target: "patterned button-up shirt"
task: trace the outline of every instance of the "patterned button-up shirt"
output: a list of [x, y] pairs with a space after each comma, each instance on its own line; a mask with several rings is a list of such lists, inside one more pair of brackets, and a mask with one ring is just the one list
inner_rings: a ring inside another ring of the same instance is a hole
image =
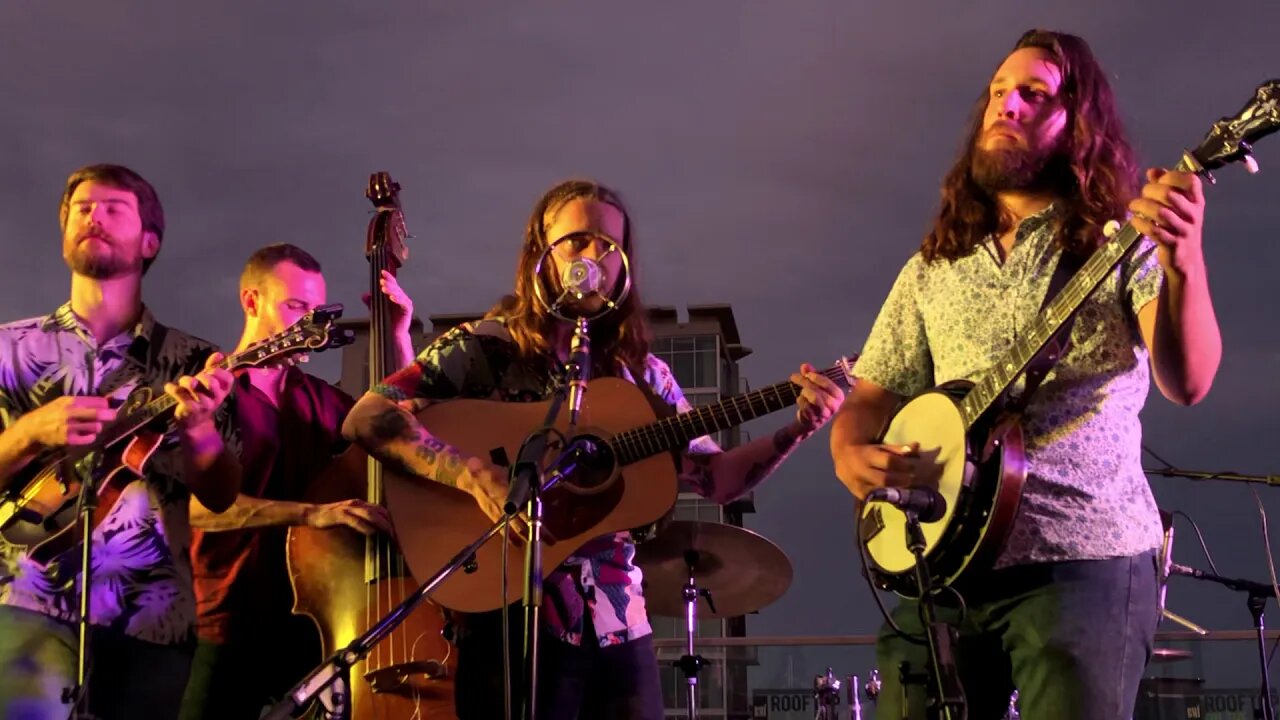
[[[149, 461], [145, 478], [127, 484], [113, 508], [94, 531], [90, 589], [90, 621], [150, 642], [165, 644], [187, 642], [193, 638], [194, 600], [189, 555], [188, 491], [183, 482], [181, 456], [171, 436]], [[130, 330], [99, 345], [66, 304], [49, 316], [19, 321], [0, 326], [0, 430], [6, 431], [23, 415], [61, 396], [107, 396], [117, 408], [136, 387], [149, 387], [158, 393], [164, 382], [201, 371], [213, 345], [175, 329], [160, 326], [145, 307], [138, 323]], [[78, 616], [79, 556], [41, 566], [16, 547], [0, 541], [0, 601], [74, 623]]]
[[[415, 398], [431, 399], [478, 398], [518, 402], [542, 401], [551, 397], [564, 383], [563, 369], [551, 359], [523, 360], [501, 321], [487, 320], [449, 330], [424, 350], [413, 363], [376, 386], [373, 390], [397, 401]], [[546, 577], [544, 615], [554, 635], [566, 643], [581, 645], [589, 612], [598, 644], [605, 646], [626, 642], [652, 633], [644, 603], [641, 571], [634, 563], [635, 547], [630, 533], [620, 532], [591, 540]], [[692, 409], [667, 365], [651, 354], [646, 361], [641, 380], [670, 408], [682, 412]], [[692, 440], [688, 453], [709, 454], [721, 451], [709, 437]], [[638, 381], [624, 370], [623, 377], [634, 383]]]
[[[1013, 530], [996, 566], [1042, 562], [1129, 556], [1159, 546], [1162, 527], [1154, 499], [1140, 463], [1141, 433], [1139, 414], [1149, 390], [1149, 360], [1136, 317], [1140, 309], [1158, 296], [1163, 278], [1154, 243], [1145, 239], [1083, 304], [1071, 332], [1070, 347], [1032, 396], [1024, 418], [1028, 458], [1028, 476]], [[927, 264], [918, 252], [901, 271], [874, 325], [858, 364], [856, 374], [905, 397], [937, 384], [956, 379], [977, 380], [998, 361], [1038, 315], [1061, 252], [1054, 239], [1053, 208], [1024, 220], [1016, 231], [1014, 245], [1002, 264], [994, 240], [988, 237], [974, 252], [953, 262], [940, 260]]]

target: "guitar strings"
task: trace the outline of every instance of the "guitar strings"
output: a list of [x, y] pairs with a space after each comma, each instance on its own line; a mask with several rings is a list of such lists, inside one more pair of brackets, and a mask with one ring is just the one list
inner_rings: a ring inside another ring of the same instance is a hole
[[[664, 444], [679, 445], [685, 438], [679, 434], [681, 430], [691, 438], [714, 433], [764, 414], [785, 408], [795, 403], [800, 393], [800, 388], [788, 380], [762, 389], [730, 398], [715, 404], [699, 406], [689, 411], [615, 435], [609, 443], [621, 466], [664, 450]], [[837, 366], [820, 372], [831, 380], [841, 380], [845, 375], [843, 368]], [[737, 424], [732, 417], [730, 410], [737, 414]]]

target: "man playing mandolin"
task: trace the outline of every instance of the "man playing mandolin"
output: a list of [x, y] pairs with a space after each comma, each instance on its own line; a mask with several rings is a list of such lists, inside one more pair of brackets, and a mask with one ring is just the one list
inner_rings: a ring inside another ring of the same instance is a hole
[[[181, 715], [182, 720], [256, 718], [322, 659], [313, 621], [292, 613], [294, 597], [285, 560], [286, 527], [347, 527], [366, 534], [392, 531], [385, 509], [357, 499], [321, 504], [302, 502], [310, 486], [347, 445], [339, 430], [355, 399], [296, 367], [251, 368], [238, 376], [229, 408], [240, 438], [244, 479], [241, 493], [225, 512], [213, 513], [195, 498], [191, 501], [192, 549], [198, 616], [198, 644]], [[308, 312], [327, 304], [327, 289], [320, 263], [302, 248], [282, 242], [264, 247], [251, 255], [241, 276], [239, 300], [245, 319], [239, 351], [288, 328]], [[383, 271], [379, 287], [389, 302], [395, 367], [407, 366], [414, 357], [409, 332], [413, 305], [392, 274]]]
[[[598, 235], [614, 239], [625, 253], [633, 252], [631, 223], [624, 205], [615, 191], [589, 181], [566, 181], [549, 190], [536, 205], [529, 220], [513, 293], [480, 321], [448, 331], [418, 356], [417, 361], [365, 395], [349, 415], [343, 431], [392, 468], [469, 493], [490, 518], [498, 518], [509, 493], [505, 473], [492, 465], [489, 458], [469, 456], [432, 434], [445, 428], [424, 427], [397, 403], [415, 400], [419, 405], [459, 398], [485, 398], [512, 402], [547, 401], [562, 384], [572, 326], [554, 317], [535, 301], [534, 283], [544, 283], [545, 292], [557, 298], [564, 268], [578, 258], [599, 259], [606, 286], [620, 282], [618, 256]], [[545, 579], [538, 717], [655, 720], [664, 716], [658, 670], [630, 533], [620, 532], [590, 540]], [[771, 435], [723, 452], [708, 436], [693, 440], [680, 456], [680, 479], [705, 497], [724, 503], [748, 492], [769, 475], [800, 442], [830, 419], [844, 394], [833, 382], [805, 364], [790, 380], [802, 388], [796, 420]], [[669, 412], [690, 408], [668, 367], [649, 353], [644, 311], [635, 291], [591, 327], [592, 377], [621, 377], [636, 384]], [[462, 720], [489, 720], [504, 717], [500, 614], [494, 612], [466, 617], [458, 639], [457, 710]], [[554, 271], [534, 275], [538, 261], [553, 244]], [[519, 625], [515, 625], [514, 669], [520, 668]], [[587, 295], [587, 303], [603, 303], [597, 295]]]
[[[1132, 212], [1131, 226], [1145, 236], [1084, 302], [1071, 328], [1069, 348], [1031, 395], [1013, 385], [1026, 403], [1021, 425], [1025, 438], [1026, 480], [1011, 531], [992, 568], [971, 569], [954, 585], [968, 607], [962, 615], [949, 593], [937, 595], [941, 619], [962, 623], [955, 659], [972, 718], [1000, 718], [1016, 685], [1024, 717], [1117, 720], [1130, 718], [1158, 618], [1155, 550], [1161, 542], [1161, 520], [1140, 463], [1140, 414], [1152, 370], [1161, 393], [1179, 405], [1195, 404], [1207, 394], [1220, 362], [1221, 340], [1209, 293], [1201, 244], [1204, 205], [1200, 179], [1193, 174], [1152, 169], [1143, 187], [1104, 72], [1082, 38], [1035, 29], [1025, 34], [995, 72], [977, 106], [962, 155], [943, 181], [941, 210], [919, 251], [901, 271], [871, 331], [858, 365], [859, 381], [834, 420], [831, 444], [837, 476], [860, 499], [879, 486], [909, 486], [925, 475], [924, 443], [874, 444], [900, 402], [943, 382], [988, 374], [1037, 317], [1062, 256], [1085, 257], [1104, 241], [1103, 224]], [[878, 709], [879, 718], [924, 717], [924, 683], [909, 686], [910, 714], [903, 715], [898, 666], [907, 661], [914, 673], [924, 673], [929, 651], [885, 629], [877, 655], [885, 682]], [[917, 601], [903, 601], [891, 615], [906, 633], [921, 636]]]
[[[175, 718], [186, 681], [194, 642], [195, 606], [188, 552], [188, 496], [219, 512], [230, 506], [240, 486], [240, 468], [214, 421], [214, 413], [231, 387], [231, 372], [213, 367], [222, 359], [210, 344], [157, 322], [141, 300], [142, 277], [159, 252], [165, 226], [163, 210], [152, 186], [131, 169], [114, 165], [92, 165], [74, 172], [66, 184], [60, 208], [64, 258], [72, 272], [70, 301], [50, 315], [0, 326], [0, 488], [13, 492], [23, 487], [23, 470], [38, 466], [53, 453], [89, 448], [116, 416], [121, 403], [137, 387], [171, 395], [176, 401], [176, 440], [166, 441], [144, 465], [143, 477], [127, 483], [111, 503], [104, 494], [97, 505], [107, 513], [94, 528], [89, 598], [91, 628], [87, 693], [82, 693], [75, 711], [101, 718]], [[73, 713], [62, 694], [76, 683], [78, 598], [80, 554], [78, 545], [47, 563], [36, 562], [29, 553], [0, 539], [0, 717], [62, 720]]]

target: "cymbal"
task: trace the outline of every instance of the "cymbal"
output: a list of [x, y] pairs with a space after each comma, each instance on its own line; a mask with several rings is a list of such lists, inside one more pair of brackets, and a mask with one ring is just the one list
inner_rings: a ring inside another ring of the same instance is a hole
[[1164, 647], [1153, 648], [1152, 655], [1149, 662], [1168, 662], [1189, 659], [1194, 656], [1190, 650]]
[[718, 619], [743, 615], [766, 607], [783, 595], [791, 583], [793, 572], [787, 554], [763, 536], [741, 527], [719, 523], [692, 521], [673, 521], [659, 531], [654, 538], [637, 546], [636, 563], [643, 570], [645, 582], [645, 600], [650, 614], [684, 618], [686, 609], [682, 591], [689, 578], [691, 560], [693, 578], [699, 590], [710, 590], [711, 604], [701, 594], [697, 602], [697, 618]]

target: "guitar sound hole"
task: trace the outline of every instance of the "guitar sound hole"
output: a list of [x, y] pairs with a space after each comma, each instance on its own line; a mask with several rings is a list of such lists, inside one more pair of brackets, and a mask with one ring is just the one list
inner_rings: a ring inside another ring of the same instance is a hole
[[616, 460], [610, 446], [597, 436], [583, 436], [574, 437], [573, 443], [581, 447], [574, 463], [576, 468], [562, 481], [562, 486], [568, 491], [578, 494], [585, 495], [603, 492], [612, 485], [616, 477]]
[[624, 488], [615, 458], [608, 444], [593, 436], [576, 436], [572, 442], [581, 446], [581, 452], [573, 459], [574, 470], [544, 496], [544, 539], [551, 546], [561, 539], [570, 538], [582, 533], [601, 522], [621, 501]]

